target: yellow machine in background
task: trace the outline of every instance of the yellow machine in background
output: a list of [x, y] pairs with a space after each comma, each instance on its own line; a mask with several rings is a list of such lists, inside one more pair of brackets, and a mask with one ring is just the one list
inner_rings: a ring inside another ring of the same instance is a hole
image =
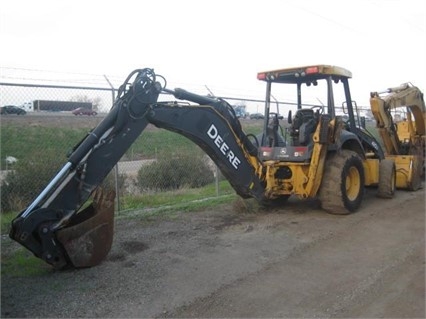
[[405, 83], [397, 87], [391, 88], [381, 92], [372, 92], [370, 96], [370, 102], [372, 113], [375, 118], [378, 131], [381, 137], [387, 158], [395, 160], [397, 177], [396, 184], [397, 188], [416, 190], [421, 187], [421, 180], [424, 175], [425, 161], [426, 119], [426, 109], [423, 94], [418, 88], [409, 83]]

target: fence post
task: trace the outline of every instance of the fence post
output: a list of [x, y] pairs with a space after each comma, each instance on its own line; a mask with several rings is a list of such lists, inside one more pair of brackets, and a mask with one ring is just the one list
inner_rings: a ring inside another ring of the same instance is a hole
[[[115, 181], [116, 199], [117, 212], [120, 212], [121, 208], [120, 199], [119, 180], [119, 176], [118, 161], [114, 168]], [[109, 80], [105, 74], [104, 77], [107, 82], [111, 88], [112, 96], [112, 106], [114, 105], [115, 99], [115, 89], [111, 82]]]
[[219, 170], [217, 165], [215, 165], [215, 179], [216, 193], [217, 198], [219, 195]]

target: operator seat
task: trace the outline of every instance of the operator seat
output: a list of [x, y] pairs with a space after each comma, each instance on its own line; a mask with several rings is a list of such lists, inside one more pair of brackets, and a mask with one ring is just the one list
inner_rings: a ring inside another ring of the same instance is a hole
[[286, 145], [284, 138], [278, 133], [280, 126], [278, 116], [277, 114], [273, 113], [273, 115], [267, 126], [266, 135], [268, 147], [285, 147]]
[[317, 117], [313, 109], [299, 109], [296, 113], [293, 120], [291, 130], [291, 134], [293, 142], [293, 145], [297, 146], [301, 145], [306, 147], [311, 141], [311, 136], [314, 132], [316, 127], [317, 121]]
[[264, 132], [256, 136], [257, 141], [260, 141], [260, 145], [262, 146], [273, 147], [285, 147], [286, 145], [285, 139], [283, 137], [279, 132], [280, 126], [279, 122], [278, 117], [275, 113], [272, 118], [268, 123], [266, 130], [266, 132]]

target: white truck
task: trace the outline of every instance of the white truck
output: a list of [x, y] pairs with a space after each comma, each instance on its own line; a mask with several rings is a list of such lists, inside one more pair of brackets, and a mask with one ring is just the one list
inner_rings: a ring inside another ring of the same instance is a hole
[[26, 102], [19, 107], [28, 112], [41, 111], [72, 111], [78, 108], [82, 108], [92, 110], [93, 106], [91, 102], [83, 102], [67, 101], [45, 100], [32, 100], [34, 101]]

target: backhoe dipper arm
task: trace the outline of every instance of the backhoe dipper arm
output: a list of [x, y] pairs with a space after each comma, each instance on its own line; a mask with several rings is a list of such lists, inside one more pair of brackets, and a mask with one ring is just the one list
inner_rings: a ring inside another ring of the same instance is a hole
[[426, 113], [425, 108], [425, 104], [422, 92], [416, 87], [408, 83], [405, 83], [398, 87], [388, 89], [381, 92], [371, 92], [370, 97], [370, 102], [372, 113], [376, 120], [376, 124], [385, 146], [387, 153], [393, 155], [401, 154], [401, 145], [397, 130], [391, 114], [391, 110], [404, 106], [408, 108], [414, 117], [416, 132], [413, 132], [414, 135], [420, 136], [424, 136], [426, 131], [426, 126], [424, 114]]
[[[98, 187], [126, 151], [143, 131], [149, 123], [185, 136], [201, 147], [213, 160], [240, 196], [263, 199], [264, 185], [261, 179], [262, 167], [257, 157], [257, 149], [244, 133], [231, 106], [223, 100], [197, 95], [181, 89], [171, 90], [162, 88], [151, 68], [133, 71], [120, 88], [118, 96], [111, 110], [102, 122], [94, 129], [74, 148], [65, 165], [33, 202], [13, 220], [10, 237], [29, 249], [38, 257], [59, 269], [69, 266], [80, 267], [94, 266], [103, 260], [109, 252], [112, 243], [114, 207], [110, 194], [103, 194]], [[173, 102], [158, 102], [159, 93], [163, 90], [177, 98], [193, 102], [199, 105], [183, 105]], [[95, 199], [88, 207], [81, 208], [93, 193]]]
[[[56, 268], [62, 268], [70, 264], [77, 266], [91, 266], [98, 263], [106, 255], [95, 251], [96, 242], [90, 242], [89, 235], [94, 233], [93, 229], [86, 232], [88, 235], [81, 240], [86, 246], [86, 256], [70, 256], [75, 254], [70, 252], [71, 248], [65, 249], [66, 246], [80, 245], [74, 241], [68, 235], [61, 240], [60, 232], [76, 224], [82, 223], [93, 216], [96, 212], [96, 208], [87, 208], [81, 212], [77, 212], [104, 179], [125, 152], [148, 124], [146, 115], [151, 106], [156, 103], [162, 87], [155, 79], [155, 75], [151, 69], [143, 69], [132, 72], [120, 89], [118, 96], [111, 110], [102, 122], [94, 129], [74, 148], [65, 165], [33, 202], [13, 220], [10, 237]], [[108, 253], [111, 242], [99, 244], [106, 246], [104, 250]], [[84, 250], [84, 247], [74, 247], [78, 254], [79, 250]], [[134, 83], [129, 82], [131, 78], [135, 78]]]

